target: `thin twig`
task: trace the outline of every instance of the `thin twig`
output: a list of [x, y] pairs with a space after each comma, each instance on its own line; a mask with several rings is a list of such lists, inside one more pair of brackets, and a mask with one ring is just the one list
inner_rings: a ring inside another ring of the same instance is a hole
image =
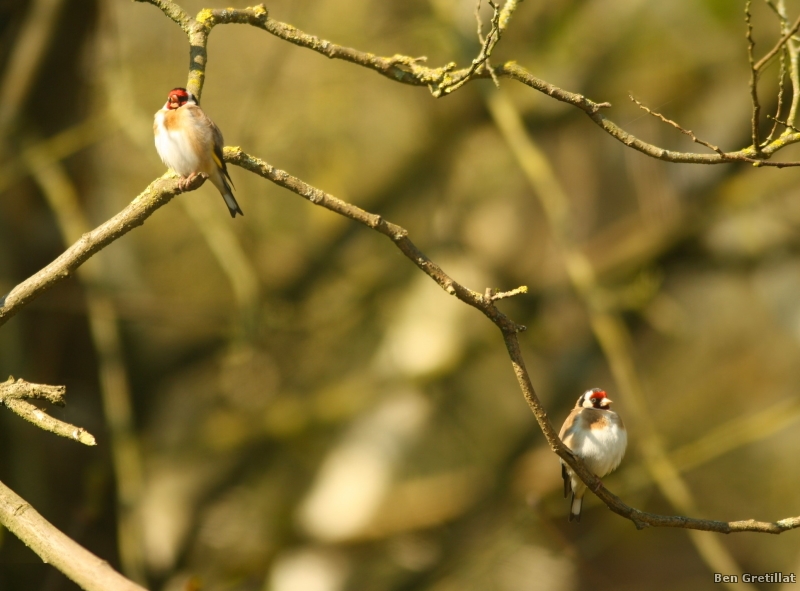
[[777, 119], [780, 115], [783, 108], [785, 79], [786, 77], [786, 54], [788, 53], [788, 49], [784, 48], [780, 55], [780, 60], [778, 80], [778, 89], [776, 111], [776, 115], [771, 119], [775, 120], [771, 129], [766, 138], [762, 143], [762, 146], [767, 144], [772, 140], [777, 129]]
[[26, 400], [41, 399], [60, 406], [64, 406], [65, 387], [30, 383], [20, 379], [16, 380], [12, 377], [5, 382], [0, 383], [0, 402], [21, 417], [42, 429], [66, 438], [73, 439], [87, 445], [92, 446], [96, 445], [95, 438], [84, 429], [54, 418]]
[[596, 103], [579, 94], [569, 92], [536, 77], [514, 62], [508, 62], [504, 65], [495, 67], [495, 71], [499, 77], [507, 76], [519, 81], [562, 102], [569, 104], [581, 109], [599, 126], [607, 133], [627, 146], [651, 157], [664, 161], [676, 163], [687, 163], [712, 165], [727, 162], [738, 162], [749, 163], [759, 167], [763, 166], [780, 168], [800, 166], [800, 162], [772, 162], [767, 159], [786, 146], [800, 142], [800, 134], [782, 135], [756, 153], [752, 146], [735, 152], [726, 152], [724, 157], [719, 154], [706, 154], [671, 151], [646, 142], [629, 133], [604, 116], [600, 109], [610, 107], [610, 103]]
[[482, 32], [483, 24], [480, 13], [481, 5], [481, 0], [477, 0], [473, 14], [476, 21], [476, 34], [480, 44], [484, 46], [485, 42], [486, 42]]
[[156, 6], [164, 12], [169, 18], [175, 22], [188, 34], [194, 21], [191, 16], [187, 13], [178, 5], [170, 0], [134, 0], [140, 2], [147, 2]]
[[[776, 112], [773, 118], [773, 124], [767, 137], [761, 145], [764, 145], [770, 142], [773, 138], [777, 130], [779, 124], [777, 119], [781, 116], [783, 105], [785, 90], [785, 82], [787, 70], [787, 57], [789, 53], [788, 38], [787, 41], [781, 48], [779, 59], [778, 88]], [[770, 0], [766, 0], [766, 4], [775, 12], [779, 21], [781, 34], [785, 35], [787, 31], [787, 21], [781, 10], [773, 4]]]
[[515, 10], [516, 10], [518, 6], [523, 0], [506, 0], [506, 1], [500, 14], [499, 23], [499, 28], [501, 33], [505, 31]]
[[791, 124], [787, 122], [772, 116], [767, 116], [772, 119], [778, 124], [780, 124], [793, 131], [796, 133], [800, 133], [800, 128], [798, 128]]
[[748, 62], [750, 66], [750, 76], [749, 87], [752, 105], [751, 128], [751, 137], [753, 149], [758, 153], [761, 149], [758, 126], [759, 125], [760, 105], [758, 97], [757, 85], [758, 81], [758, 69], [754, 61], [754, 54], [755, 42], [752, 34], [753, 32], [751, 9], [751, 4], [752, 0], [746, 0], [744, 9], [745, 13], [746, 32], [746, 36], [748, 43], [747, 49], [748, 55]]
[[509, 291], [503, 292], [497, 292], [493, 290], [487, 290], [487, 294], [483, 297], [488, 297], [491, 301], [495, 301], [512, 297], [528, 293], [528, 286], [521, 286], [517, 288]]
[[[797, 38], [794, 36], [788, 40], [786, 45], [789, 56], [789, 74], [792, 85], [792, 97], [790, 110], [786, 120], [791, 124], [794, 124], [796, 117], [798, 108], [800, 105], [800, 45], [798, 45]], [[785, 6], [783, 0], [780, 0], [779, 7], [784, 14], [785, 12]]]
[[[775, 46], [756, 63], [753, 67], [754, 71], [759, 71], [771, 59], [777, 54], [786, 43], [800, 28], [800, 16], [799, 16], [792, 26], [778, 41]], [[749, 27], [749, 32], [748, 37], [750, 40], [750, 34], [752, 31], [752, 27]], [[750, 1], [746, 5], [746, 10], [749, 10]], [[749, 12], [747, 16], [749, 25]]]
[[480, 16], [480, 9], [481, 1], [477, 0], [475, 11], [475, 16], [477, 24], [477, 36], [481, 45], [481, 49], [478, 55], [472, 61], [466, 71], [459, 73], [459, 77], [454, 77], [451, 83], [442, 87], [443, 94], [450, 94], [468, 82], [477, 71], [483, 67], [488, 71], [495, 85], [499, 87], [499, 81], [493, 69], [489, 63], [489, 59], [494, 48], [500, 39], [500, 28], [499, 24], [500, 10], [498, 6], [491, 0], [487, 0], [493, 11], [490, 30], [484, 39], [482, 32], [482, 24]]
[[[492, 0], [488, 0], [488, 1], [494, 12], [491, 24], [490, 36], [493, 32], [496, 38], [493, 46], [486, 49], [486, 58], [484, 62], [484, 66], [491, 76], [491, 78], [496, 88], [500, 87], [499, 79], [490, 61], [491, 52], [499, 40], [504, 28], [500, 26], [500, 22], [501, 14], [499, 9]], [[510, 12], [508, 12], [506, 20], [506, 25], [508, 24], [510, 17]], [[476, 17], [480, 16], [479, 15], [476, 9]], [[481, 27], [479, 26], [479, 32]]]
[[[789, 76], [792, 86], [792, 95], [790, 109], [786, 119], [788, 129], [793, 129], [793, 123], [796, 117], [797, 110], [800, 105], [800, 65], [798, 62], [798, 45], [795, 36], [791, 36], [786, 40], [785, 49], [786, 55], [788, 55], [788, 68]], [[786, 13], [785, 0], [779, 0], [777, 5], [771, 0], [766, 0], [767, 4], [777, 16], [781, 24], [781, 31], [784, 36], [789, 30]], [[780, 112], [777, 112], [776, 117], [780, 117]], [[782, 86], [779, 92], [783, 90]]]
[[726, 155], [720, 148], [696, 137], [696, 135], [690, 130], [684, 128], [674, 121], [667, 118], [661, 114], [650, 109], [637, 100], [631, 95], [629, 95], [630, 100], [647, 113], [670, 125], [691, 138], [694, 142], [707, 147], [721, 156], [725, 157]]

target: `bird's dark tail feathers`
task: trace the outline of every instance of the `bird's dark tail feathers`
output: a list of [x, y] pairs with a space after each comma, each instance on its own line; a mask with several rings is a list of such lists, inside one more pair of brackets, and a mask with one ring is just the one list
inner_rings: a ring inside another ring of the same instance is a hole
[[230, 186], [227, 180], [223, 177], [222, 181], [224, 185], [225, 191], [222, 195], [228, 208], [232, 218], [236, 217], [237, 213], [242, 216], [244, 215], [232, 193]]

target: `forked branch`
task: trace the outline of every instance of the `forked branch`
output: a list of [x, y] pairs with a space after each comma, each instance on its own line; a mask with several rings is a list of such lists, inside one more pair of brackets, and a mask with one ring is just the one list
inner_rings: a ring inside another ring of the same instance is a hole
[[[493, 302], [499, 298], [489, 289], [482, 295], [458, 284], [420, 252], [410, 241], [406, 230], [311, 186], [295, 177], [243, 152], [240, 148], [225, 148], [225, 160], [251, 171], [293, 192], [315, 204], [345, 216], [389, 237], [403, 253], [444, 289], [464, 302], [482, 311], [501, 331], [521, 390], [552, 450], [571, 466], [592, 491], [614, 512], [632, 521], [639, 530], [645, 527], [674, 527], [721, 533], [730, 533], [746, 531], [777, 534], [800, 527], [800, 516], [773, 522], [750, 520], [726, 522], [679, 516], [667, 516], [645, 512], [629, 506], [605, 488], [600, 479], [587, 469], [581, 460], [562, 444], [536, 393], [524, 362], [516, 335], [521, 328], [496, 309]], [[527, 292], [526, 288], [519, 288], [507, 294], [514, 295]]]
[[67, 438], [73, 439], [87, 445], [96, 446], [95, 438], [82, 428], [75, 426], [52, 417], [28, 401], [32, 399], [41, 399], [60, 406], [64, 405], [65, 387], [29, 383], [23, 380], [11, 377], [5, 382], [0, 382], [0, 403], [21, 417], [42, 429]]
[[[713, 164], [740, 162], [758, 166], [783, 167], [800, 166], [800, 162], [774, 162], [769, 159], [781, 149], [800, 141], [800, 133], [787, 133], [761, 146], [757, 144], [736, 151], [710, 154], [667, 150], [644, 141], [629, 133], [601, 113], [601, 109], [611, 107], [607, 102], [597, 103], [577, 93], [571, 92], [534, 76], [531, 72], [513, 61], [489, 68], [475, 66], [474, 60], [468, 67], [458, 68], [454, 61], [437, 68], [425, 66], [426, 58], [396, 54], [390, 57], [383, 57], [331, 42], [304, 32], [289, 24], [271, 19], [264, 4], [241, 9], [203, 9], [193, 19], [175, 3], [168, 0], [135, 0], [156, 5], [186, 32], [190, 45], [190, 72], [187, 87], [199, 97], [202, 92], [207, 56], [206, 46], [212, 27], [221, 24], [245, 24], [259, 28], [285, 41], [314, 51], [332, 59], [340, 59], [372, 70], [396, 82], [418, 86], [427, 86], [434, 97], [443, 97], [472, 80], [508, 77], [556, 99], [581, 109], [604, 131], [627, 146], [653, 158], [676, 163]], [[493, 21], [492, 29], [497, 29], [498, 38], [506, 28], [519, 1], [508, 0]], [[800, 23], [799, 19], [781, 38], [774, 48], [756, 63], [751, 60], [753, 71], [758, 72], [780, 48], [791, 41], [792, 31], [796, 32]]]
[[[495, 301], [499, 299], [490, 288], [482, 294], [459, 283], [413, 244], [406, 229], [314, 187], [295, 177], [236, 147], [229, 147], [224, 150], [225, 161], [246, 169], [296, 194], [312, 203], [357, 222], [389, 238], [401, 252], [445, 291], [467, 304], [479, 310], [501, 330], [520, 388], [552, 450], [575, 470], [578, 475], [597, 496], [614, 512], [630, 520], [640, 529], [644, 527], [676, 527], [723, 533], [750, 531], [775, 534], [800, 527], [800, 516], [773, 522], [751, 520], [727, 522], [704, 520], [687, 517], [658, 515], [641, 511], [627, 505], [604, 487], [602, 483], [559, 439], [534, 389], [519, 348], [516, 334], [525, 329], [496, 308]], [[90, 256], [124, 235], [183, 190], [175, 178], [162, 178], [155, 181], [129, 206], [106, 223], [84, 236], [55, 261], [12, 290], [0, 311], [0, 322], [7, 320], [22, 307], [79, 267]], [[526, 292], [522, 287], [507, 293], [504, 297]], [[202, 178], [186, 189], [193, 190], [202, 185]]]
[[[659, 114], [640, 106], [715, 153], [701, 154], [669, 151], [642, 141], [621, 129], [600, 113], [609, 103], [598, 103], [543, 81], [512, 61], [492, 69], [487, 61], [518, 2], [508, 0], [501, 11], [494, 7], [491, 31], [483, 40], [481, 52], [468, 68], [457, 69], [453, 62], [439, 68], [425, 67], [423, 58], [403, 56], [381, 57], [325, 41], [270, 18], [264, 5], [242, 9], [205, 9], [193, 18], [171, 0], [140, 0], [156, 5], [187, 34], [190, 45], [190, 72], [187, 87], [200, 97], [206, 68], [208, 35], [215, 25], [234, 23], [256, 26], [282, 39], [336, 59], [342, 59], [373, 70], [393, 80], [410, 85], [428, 86], [434, 96], [444, 96], [476, 78], [508, 77], [582, 110], [601, 128], [622, 143], [653, 157], [672, 162], [713, 164], [740, 161], [762, 166], [796, 166], [800, 163], [768, 162], [768, 158], [784, 147], [800, 140], [800, 132], [786, 133], [762, 146], [755, 145], [736, 152], [725, 152]], [[629, 506], [605, 488], [601, 481], [560, 441], [534, 389], [519, 347], [517, 333], [525, 329], [496, 308], [495, 301], [526, 292], [524, 287], [496, 294], [491, 288], [479, 293], [457, 282], [413, 244], [404, 228], [337, 198], [237, 148], [225, 148], [225, 159], [293, 192], [307, 200], [357, 222], [389, 238], [404, 255], [448, 293], [480, 311], [500, 329], [521, 390], [551, 448], [612, 511], [632, 521], [636, 527], [674, 527], [723, 533], [746, 531], [777, 534], [800, 527], [800, 516], [771, 522], [750, 520], [726, 522], [647, 513]], [[19, 310], [79, 268], [90, 257], [141, 224], [160, 207], [182, 192], [197, 189], [205, 180], [201, 175], [184, 184], [168, 174], [149, 185], [130, 205], [112, 219], [82, 237], [53, 262], [0, 298], [0, 326]], [[35, 551], [87, 589], [118, 589], [141, 591], [141, 587], [123, 578], [50, 525], [27, 504], [0, 483], [0, 522], [31, 546], [44, 539], [44, 549]], [[0, 401], [22, 415], [29, 412], [43, 426], [42, 412], [23, 399], [42, 396], [57, 402], [64, 391], [11, 380], [0, 385]], [[752, 66], [754, 76], [800, 27], [800, 18], [772, 50]], [[91, 434], [66, 435], [92, 445]]]
[[[88, 551], [63, 533], [50, 523], [23, 499], [0, 481], [0, 524], [14, 534], [41, 558], [43, 562], [51, 564], [87, 591], [146, 591], [142, 587], [121, 575], [106, 562]], [[0, 403], [40, 428], [91, 446], [95, 445], [95, 438], [85, 430], [49, 416], [27, 400], [41, 399], [57, 405], [64, 405], [65, 387], [30, 383], [20, 379], [12, 378], [0, 383]]]

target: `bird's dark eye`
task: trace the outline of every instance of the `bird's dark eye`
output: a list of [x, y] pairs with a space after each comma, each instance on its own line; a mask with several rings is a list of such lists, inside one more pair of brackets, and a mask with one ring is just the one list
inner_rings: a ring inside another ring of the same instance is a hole
[[591, 397], [590, 402], [593, 404], [597, 403], [597, 398], [592, 398]]

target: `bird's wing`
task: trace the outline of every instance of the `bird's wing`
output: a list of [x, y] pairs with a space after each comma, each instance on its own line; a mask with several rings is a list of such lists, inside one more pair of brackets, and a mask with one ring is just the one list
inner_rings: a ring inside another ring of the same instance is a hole
[[577, 407], [572, 409], [572, 410], [566, 419], [559, 433], [559, 438], [570, 448], [569, 444], [567, 441], [575, 431], [581, 411], [582, 409]]
[[212, 158], [214, 162], [234, 188], [233, 182], [227, 170], [222, 151], [224, 144], [223, 135], [218, 127], [204, 112], [199, 106], [188, 104], [182, 107], [182, 109], [187, 109], [192, 116], [197, 119], [200, 124], [210, 130], [212, 142]]
[[221, 170], [223, 174], [235, 189], [235, 186], [227, 170], [227, 167], [223, 155], [224, 140], [221, 132], [215, 123], [206, 117], [211, 127], [213, 135], [213, 151], [214, 161]]

